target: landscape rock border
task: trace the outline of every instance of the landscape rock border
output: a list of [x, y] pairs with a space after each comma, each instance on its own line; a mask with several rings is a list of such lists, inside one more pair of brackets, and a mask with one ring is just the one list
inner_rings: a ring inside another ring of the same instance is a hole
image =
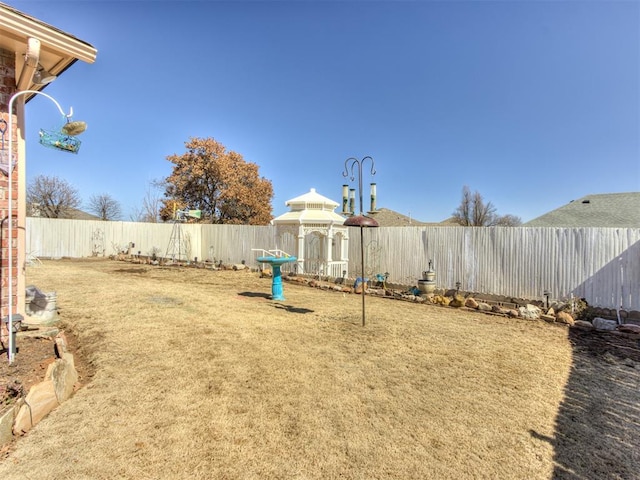
[[9, 406], [0, 416], [0, 446], [10, 443], [15, 437], [24, 435], [55, 408], [70, 398], [74, 392], [79, 378], [76, 368], [73, 354], [68, 351], [68, 341], [63, 331], [55, 335], [53, 344], [55, 359], [48, 367], [43, 381], [32, 386], [26, 396], [19, 398], [14, 404]]
[[[470, 294], [465, 295], [457, 290], [440, 291], [440, 293], [422, 293], [416, 288], [405, 287], [399, 288], [366, 288], [365, 295], [375, 296], [432, 305], [477, 311], [483, 313], [527, 320], [541, 320], [566, 326], [609, 331], [627, 337], [640, 339], [640, 312], [632, 311], [603, 311], [607, 309], [591, 309], [595, 312], [603, 313], [611, 318], [594, 317], [591, 321], [575, 318], [570, 311], [571, 306], [567, 303], [556, 301], [547, 309], [543, 309], [542, 302], [530, 302], [524, 299], [509, 299], [505, 297], [500, 297], [492, 300], [486, 299], [477, 299]], [[347, 285], [345, 278], [333, 284], [328, 279], [323, 281], [315, 277], [289, 274], [282, 278], [287, 281], [320, 289], [360, 295], [361, 291]], [[612, 320], [612, 316], [621, 320]]]

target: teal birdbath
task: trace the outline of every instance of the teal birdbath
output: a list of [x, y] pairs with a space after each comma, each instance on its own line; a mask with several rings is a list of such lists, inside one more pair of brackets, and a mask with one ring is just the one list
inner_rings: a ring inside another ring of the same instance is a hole
[[285, 263], [295, 262], [298, 258], [294, 256], [283, 257], [267, 256], [262, 256], [257, 258], [257, 261], [261, 263], [265, 263], [270, 265], [272, 270], [272, 291], [271, 300], [285, 300], [283, 293], [283, 287], [281, 275], [281, 266]]

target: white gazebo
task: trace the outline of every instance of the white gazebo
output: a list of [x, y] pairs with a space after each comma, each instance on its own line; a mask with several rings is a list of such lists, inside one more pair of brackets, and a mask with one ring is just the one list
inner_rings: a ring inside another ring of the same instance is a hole
[[[279, 247], [286, 251], [285, 245], [292, 245], [294, 252], [287, 252], [297, 257], [296, 269], [297, 273], [314, 274], [338, 278], [343, 277], [348, 269], [348, 228], [343, 225], [345, 218], [334, 211], [340, 204], [317, 193], [313, 187], [309, 192], [289, 200], [284, 204], [290, 207], [290, 211], [275, 218], [272, 222], [276, 227]], [[293, 237], [293, 242], [286, 240], [289, 235]]]

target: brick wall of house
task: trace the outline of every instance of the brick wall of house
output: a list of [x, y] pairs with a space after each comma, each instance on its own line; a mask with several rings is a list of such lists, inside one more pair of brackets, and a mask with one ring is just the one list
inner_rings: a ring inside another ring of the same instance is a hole
[[[0, 262], [2, 267], [0, 287], [0, 317], [5, 318], [8, 313], [8, 281], [9, 277], [8, 268], [10, 247], [13, 258], [13, 296], [14, 314], [16, 305], [18, 268], [17, 259], [17, 243], [18, 231], [16, 222], [14, 220], [11, 243], [8, 238], [8, 215], [9, 211], [8, 192], [8, 177], [4, 172], [0, 172], [0, 204], [1, 234]], [[15, 53], [0, 49], [0, 116], [8, 124], [9, 120], [8, 105], [12, 96], [15, 92]], [[16, 170], [12, 176], [12, 195], [15, 203], [18, 197], [18, 176]], [[4, 133], [4, 141], [2, 161], [8, 161], [8, 127]], [[14, 127], [13, 150], [17, 153], [17, 137], [16, 130]], [[5, 124], [0, 121], [0, 128], [4, 130]], [[14, 219], [16, 214], [14, 207]]]

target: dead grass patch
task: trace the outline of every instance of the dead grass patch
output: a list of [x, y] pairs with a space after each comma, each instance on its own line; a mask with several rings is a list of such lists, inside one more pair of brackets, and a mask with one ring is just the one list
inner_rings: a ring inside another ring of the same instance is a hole
[[[91, 259], [75, 261], [49, 261], [28, 271], [28, 281], [45, 291], [56, 290], [61, 317], [74, 332], [96, 371], [91, 382], [17, 443], [15, 450], [0, 465], [3, 478], [126, 478], [147, 479], [170, 478], [342, 478], [347, 479], [406, 478], [551, 478], [566, 470], [584, 474], [558, 451], [563, 447], [561, 412], [575, 373], [574, 353], [566, 329], [550, 325], [369, 297], [367, 327], [361, 327], [361, 297], [285, 284], [286, 302], [269, 301], [270, 281], [254, 273], [138, 266], [131, 268], [121, 262]], [[616, 458], [617, 478], [634, 478], [637, 457]], [[639, 445], [630, 429], [624, 440]], [[638, 376], [622, 378], [630, 389]], [[602, 433], [581, 431], [582, 436]]]

